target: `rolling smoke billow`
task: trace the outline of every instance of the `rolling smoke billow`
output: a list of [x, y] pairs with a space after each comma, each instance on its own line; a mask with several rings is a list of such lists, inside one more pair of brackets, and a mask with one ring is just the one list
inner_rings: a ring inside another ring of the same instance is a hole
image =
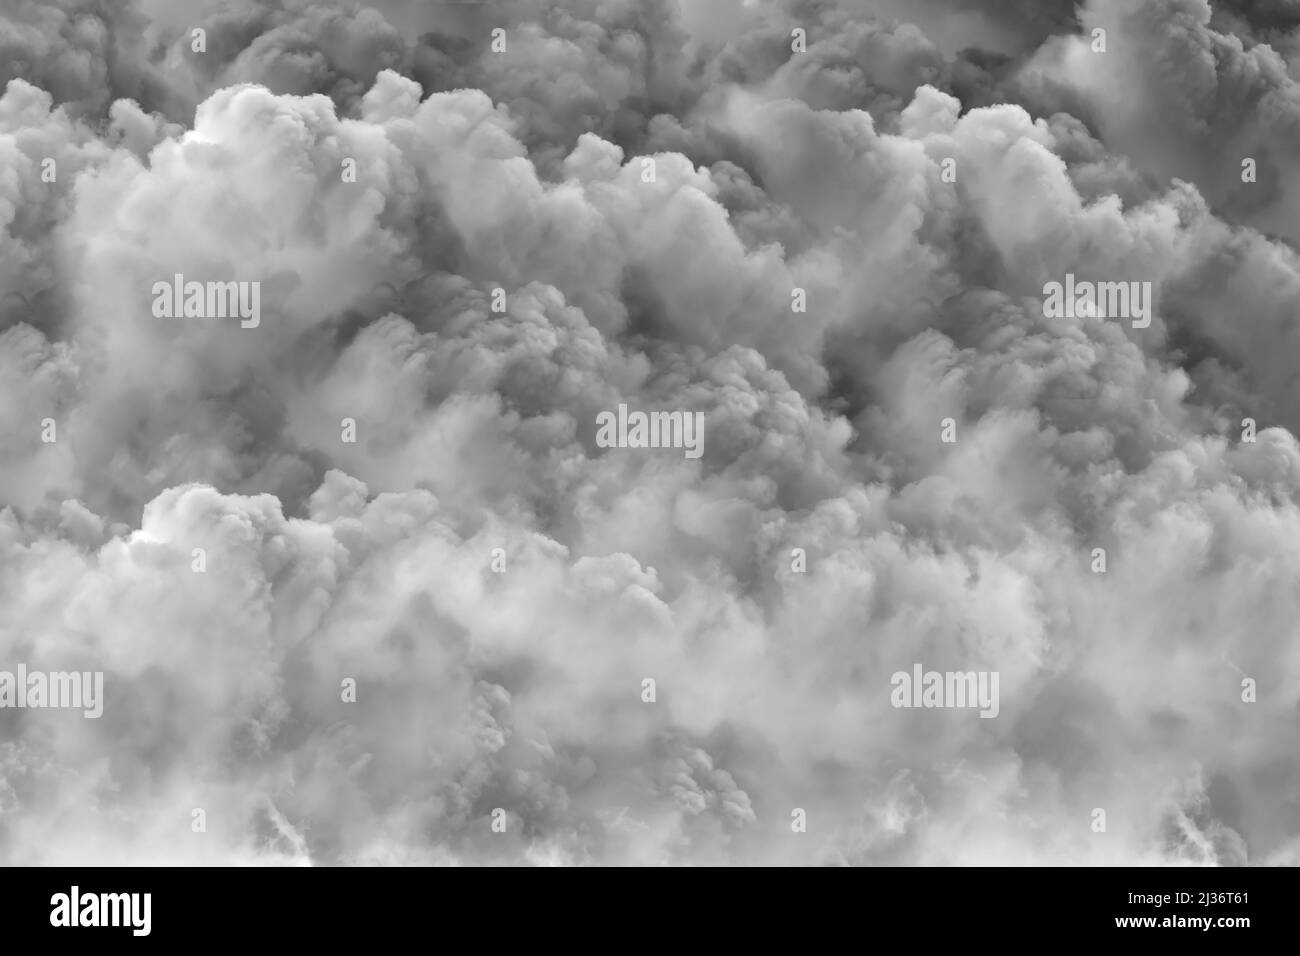
[[56, 864], [1300, 864], [1300, 378], [1300, 85], [1300, 6], [1223, 0], [488, 0], [479, 4], [401, 0], [3, 0], [0, 25], [0, 864]]

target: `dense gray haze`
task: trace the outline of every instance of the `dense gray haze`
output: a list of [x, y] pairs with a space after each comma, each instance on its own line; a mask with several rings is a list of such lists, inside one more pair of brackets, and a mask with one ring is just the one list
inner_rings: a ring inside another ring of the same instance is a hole
[[[1300, 864], [1300, 150], [1300, 3], [1292, 0], [486, 0], [480, 4], [401, 0], [0, 0], [0, 670], [103, 671], [104, 710], [0, 709], [0, 864]], [[1000, 675], [999, 713], [893, 706], [890, 675], [914, 667]], [[157, 316], [152, 288], [174, 277], [260, 282], [260, 322]], [[600, 445], [596, 417], [620, 406], [703, 414], [703, 452]], [[1045, 282], [1150, 281], [1153, 320], [1044, 316]]]

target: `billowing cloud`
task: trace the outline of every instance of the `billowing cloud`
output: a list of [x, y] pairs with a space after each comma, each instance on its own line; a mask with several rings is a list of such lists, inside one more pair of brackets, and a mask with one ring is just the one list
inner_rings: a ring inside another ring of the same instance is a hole
[[[0, 119], [0, 669], [103, 671], [104, 713], [0, 707], [0, 860], [10, 863], [1036, 864], [1292, 863], [1300, 859], [1300, 828], [1284, 796], [1300, 783], [1293, 733], [1300, 651], [1290, 638], [1300, 563], [1300, 424], [1289, 358], [1300, 269], [1289, 239], [1291, 87], [1283, 53], [1258, 41], [1292, 35], [1284, 4], [1124, 3], [958, 3], [965, 43], [931, 3], [644, 3], [503, 4], [498, 15], [404, 3], [87, 4], [19, 4], [0, 19], [6, 76]], [[997, 672], [998, 713], [895, 706], [892, 675], [924, 670]], [[1152, 318], [1046, 315], [1044, 287], [1065, 279], [1151, 284]], [[622, 407], [702, 418], [703, 449], [606, 447], [596, 420]], [[180, 281], [258, 284], [259, 319], [159, 315], [158, 291]], [[1259, 159], [1256, 184], [1239, 178], [1243, 154]]]

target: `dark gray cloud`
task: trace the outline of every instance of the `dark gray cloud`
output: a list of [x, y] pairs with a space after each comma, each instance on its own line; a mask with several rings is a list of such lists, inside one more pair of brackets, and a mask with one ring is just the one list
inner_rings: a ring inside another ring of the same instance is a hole
[[[1282, 53], [1257, 41], [1291, 35], [1286, 5], [1121, 2], [1017, 3], [520, 1], [478, 10], [409, 2], [63, 3], [10, 5], [0, 20], [0, 334], [0, 658], [56, 669], [84, 659], [105, 670], [109, 696], [100, 721], [0, 710], [0, 858], [7, 862], [628, 863], [1296, 863], [1299, 830], [1279, 795], [1296, 784], [1294, 590], [1300, 466], [1291, 355], [1300, 266], [1291, 244], [1293, 89]], [[150, 289], [177, 274], [261, 280], [261, 325], [155, 318]], [[999, 717], [891, 707], [890, 675], [919, 661], [938, 669], [999, 671]], [[1149, 329], [1105, 317], [1045, 318], [1042, 287], [1064, 277], [1151, 281], [1157, 299]], [[703, 414], [704, 454], [599, 447], [595, 417], [620, 405]], [[1256, 190], [1233, 178], [1244, 150], [1260, 160]], [[1088, 48], [1095, 24], [1109, 30], [1105, 55]], [[808, 812], [808, 834], [789, 832], [794, 808]], [[1257, 702], [1241, 702], [1242, 677], [1259, 681]], [[206, 808], [208, 832], [190, 834], [194, 807]]]

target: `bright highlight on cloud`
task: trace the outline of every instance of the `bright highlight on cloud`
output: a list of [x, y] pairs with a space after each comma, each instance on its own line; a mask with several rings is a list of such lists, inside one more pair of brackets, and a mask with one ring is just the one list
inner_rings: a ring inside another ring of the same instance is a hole
[[[1300, 864], [1300, 642], [1300, 394], [1290, 358], [1300, 345], [1295, 59], [1300, 22], [1281, 5], [1168, 0], [1025, 3], [506, 1], [472, 7], [417, 3], [16, 0], [0, 19], [0, 481], [0, 670], [103, 672], [103, 711], [0, 707], [0, 860], [7, 864]], [[1150, 283], [1150, 325], [1111, 315], [1045, 312], [1043, 289], [1070, 276], [1086, 283]], [[932, 671], [997, 673], [995, 710], [891, 702], [891, 676]], [[626, 405], [655, 423], [657, 444], [598, 439], [599, 422]], [[257, 282], [258, 323], [208, 308], [228, 283]], [[175, 283], [174, 310], [156, 311], [154, 285]], [[204, 287], [187, 314], [185, 279]]]

